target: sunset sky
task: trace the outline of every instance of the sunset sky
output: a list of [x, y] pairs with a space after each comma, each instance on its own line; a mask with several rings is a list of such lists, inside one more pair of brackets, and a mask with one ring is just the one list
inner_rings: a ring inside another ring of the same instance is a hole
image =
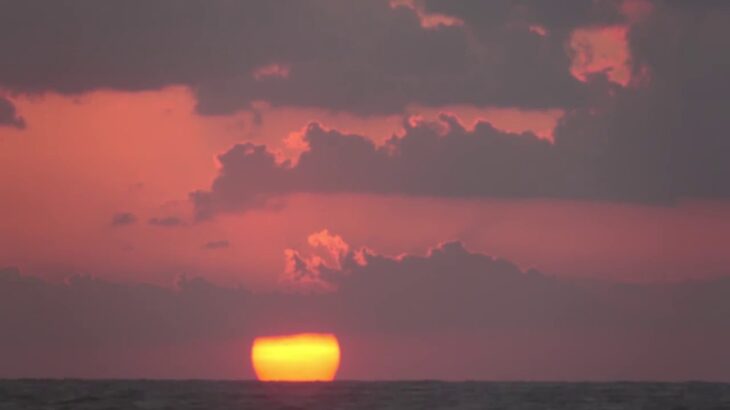
[[248, 352], [255, 337], [324, 331], [338, 336], [342, 357], [337, 379], [730, 380], [730, 27], [730, 1], [571, 0], [560, 3], [540, 0], [250, 0], [58, 0], [0, 0], [0, 377], [254, 378]]

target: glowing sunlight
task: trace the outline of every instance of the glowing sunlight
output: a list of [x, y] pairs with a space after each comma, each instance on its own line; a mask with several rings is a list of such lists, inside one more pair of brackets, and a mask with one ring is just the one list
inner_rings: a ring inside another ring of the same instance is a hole
[[340, 348], [337, 338], [331, 334], [307, 333], [272, 337], [259, 337], [254, 340], [251, 351], [251, 361], [258, 379], [262, 381], [329, 381], [333, 380], [339, 366], [340, 358]]

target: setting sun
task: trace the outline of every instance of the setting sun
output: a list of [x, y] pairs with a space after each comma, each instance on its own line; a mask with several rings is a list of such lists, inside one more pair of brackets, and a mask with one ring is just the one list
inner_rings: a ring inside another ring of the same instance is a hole
[[331, 334], [307, 333], [272, 337], [259, 337], [254, 340], [251, 352], [251, 361], [258, 379], [262, 381], [329, 381], [333, 380], [339, 366], [340, 358], [340, 348], [337, 338]]

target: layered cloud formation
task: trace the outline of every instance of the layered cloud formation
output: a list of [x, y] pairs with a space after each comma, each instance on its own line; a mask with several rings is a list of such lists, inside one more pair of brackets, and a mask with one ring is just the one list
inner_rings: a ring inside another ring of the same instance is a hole
[[[156, 89], [170, 85], [186, 85], [196, 92], [201, 113], [233, 112], [261, 99], [275, 105], [315, 107], [366, 114], [400, 113], [409, 104], [440, 106], [456, 104], [529, 108], [576, 108], [590, 105], [594, 87], [571, 76], [571, 65], [575, 50], [565, 50], [575, 29], [590, 27], [630, 26], [629, 37], [632, 71], [637, 81], [650, 75], [653, 86], [687, 92], [682, 95], [663, 95], [662, 102], [699, 98], [707, 104], [726, 91], [726, 81], [721, 81], [727, 65], [724, 49], [728, 8], [723, 2], [649, 2], [638, 0], [573, 1], [559, 9], [536, 1], [449, 2], [433, 0], [358, 2], [346, 5], [328, 0], [299, 3], [275, 1], [226, 2], [185, 0], [156, 2], [114, 1], [103, 4], [92, 1], [59, 2], [9, 1], [0, 23], [1, 46], [13, 60], [0, 69], [0, 86], [14, 93], [41, 93], [49, 91], [72, 94], [99, 89], [136, 90]], [[429, 16], [442, 16], [442, 24], [426, 25]]]
[[[220, 173], [209, 191], [197, 191], [191, 194], [199, 218], [204, 219], [218, 212], [240, 211], [270, 205], [278, 197], [294, 193], [359, 193], [393, 195], [473, 198], [477, 197], [582, 199], [668, 203], [687, 197], [728, 197], [730, 186], [726, 180], [728, 163], [715, 143], [715, 136], [691, 136], [694, 142], [712, 142], [701, 148], [694, 147], [686, 134], [648, 134], [629, 129], [610, 131], [617, 126], [600, 115], [576, 112], [564, 119], [556, 130], [553, 144], [530, 133], [513, 134], [497, 130], [488, 123], [480, 122], [471, 130], [464, 129], [456, 117], [442, 114], [440, 122], [404, 123], [405, 135], [392, 137], [379, 146], [366, 137], [324, 129], [318, 124], [310, 124], [303, 136], [307, 148], [295, 163], [277, 160], [276, 155], [264, 146], [249, 143], [237, 145], [219, 157]], [[642, 126], [644, 113], [630, 113], [633, 123], [622, 122], [622, 127]], [[666, 140], [674, 137], [674, 144], [666, 145]]]
[[[277, 1], [226, 2], [185, 0], [157, 2], [115, 1], [102, 4], [92, 1], [61, 2], [17, 1], [8, 3], [0, 24], [0, 46], [14, 60], [0, 69], [0, 84], [15, 92], [32, 93], [51, 91], [71, 94], [102, 88], [125, 90], [153, 89], [175, 84], [190, 86], [197, 94], [201, 113], [222, 113], [248, 107], [252, 101], [264, 100], [276, 105], [316, 107], [367, 114], [401, 112], [408, 103], [429, 105], [466, 104], [539, 108], [573, 107], [584, 101], [588, 90], [570, 74], [570, 59], [562, 44], [574, 27], [620, 23], [626, 20], [613, 0], [593, 6], [590, 2], [574, 2], [575, 7], [561, 8], [559, 15], [537, 2], [521, 5], [505, 1], [491, 2], [486, 10], [454, 10], [427, 2], [425, 7], [456, 14], [468, 24], [425, 26], [422, 22], [424, 7], [420, 2], [399, 4], [383, 0], [347, 3], [325, 0], [300, 3]], [[551, 36], [542, 36], [529, 28], [539, 23], [545, 26]], [[473, 15], [488, 16], [489, 21], [469, 21]], [[279, 67], [278, 75], [263, 75], [270, 67]]]
[[[351, 247], [340, 237], [324, 231], [309, 236], [310, 249], [286, 251], [288, 269], [281, 279], [292, 286], [284, 293], [253, 293], [240, 288], [221, 287], [200, 279], [179, 279], [175, 289], [139, 284], [124, 284], [77, 276], [62, 283], [51, 283], [5, 269], [0, 276], [0, 328], [13, 330], [0, 333], [2, 366], [1, 375], [42, 372], [45, 364], [33, 359], [43, 351], [62, 352], [105, 350], [113, 353], [95, 363], [86, 361], [64, 369], [70, 374], [82, 375], [93, 370], [83, 366], [111, 366], [124, 349], [183, 345], [206, 340], [218, 343], [233, 340], [240, 344], [253, 335], [310, 328], [329, 329], [343, 335], [365, 335], [401, 339], [427, 337], [437, 341], [440, 335], [451, 334], [458, 342], [473, 337], [505, 338], [512, 340], [511, 365], [494, 358], [476, 373], [465, 372], [475, 377], [505, 377], [511, 371], [519, 377], [572, 377], [597, 379], [617, 377], [671, 379], [689, 377], [730, 379], [724, 348], [730, 339], [726, 318], [730, 311], [728, 278], [700, 282], [636, 285], [573, 281], [547, 276], [535, 270], [522, 270], [509, 261], [467, 250], [461, 242], [440, 243], [425, 255], [387, 256]], [[465, 362], [479, 357], [481, 348], [465, 343], [462, 350], [430, 358], [442, 377], [459, 377], [448, 364]], [[519, 358], [547, 354], [553, 347], [551, 338], [560, 333], [565, 347], [582, 344], [583, 348], [566, 355], [547, 356], [528, 365], [519, 364]], [[683, 348], [697, 342], [692, 335], [701, 335], [706, 344], [702, 351]], [[388, 374], [386, 369], [372, 369], [377, 377], [398, 377], [404, 374]], [[530, 334], [530, 343], [524, 345], [516, 340]], [[390, 359], [405, 366], [408, 357]]]
[[[134, 2], [10, 2], [0, 24], [0, 41], [13, 62], [0, 68], [0, 86], [12, 93], [33, 94], [48, 92], [75, 94], [98, 89], [143, 90], [183, 84], [195, 92], [199, 113], [228, 113], [251, 108], [259, 100], [275, 106], [315, 107], [364, 115], [401, 113], [410, 104], [441, 107], [454, 104], [529, 109], [566, 109], [566, 114], [554, 132], [554, 147], [527, 135], [517, 138], [482, 125], [467, 133], [450, 118], [447, 134], [437, 142], [423, 127], [406, 128], [406, 134], [377, 148], [363, 138], [337, 138], [346, 132], [326, 132], [311, 126], [305, 137], [311, 148], [295, 166], [276, 164], [266, 148], [243, 144], [220, 156], [224, 169], [210, 190], [193, 194], [199, 216], [265, 204], [271, 195], [298, 192], [357, 192], [436, 196], [549, 197], [665, 202], [687, 197], [726, 198], [730, 188], [723, 177], [730, 171], [725, 156], [730, 149], [724, 103], [728, 88], [727, 30], [730, 8], [722, 2], [712, 2], [576, 1], [558, 9], [536, 1], [514, 2], [373, 1], [345, 5], [327, 0], [293, 4], [285, 2], [199, 2], [190, 0], [142, 4]], [[607, 72], [584, 73], [578, 78], [570, 70], [578, 52], [590, 63], [592, 50], [571, 50], [569, 44], [576, 30], [588, 27], [617, 27], [626, 34], [630, 71], [626, 85], [612, 83]], [[21, 128], [25, 123], [8, 100], [0, 100], [0, 123]]]

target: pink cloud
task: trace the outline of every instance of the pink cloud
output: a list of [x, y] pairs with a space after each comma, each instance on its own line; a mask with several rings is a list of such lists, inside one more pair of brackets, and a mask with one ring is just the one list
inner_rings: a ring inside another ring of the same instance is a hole
[[422, 28], [427, 29], [436, 29], [440, 27], [461, 26], [465, 23], [459, 18], [443, 14], [430, 12], [426, 11], [420, 4], [418, 4], [413, 0], [390, 0], [390, 6], [394, 8], [401, 7], [405, 7], [412, 10], [418, 17]]
[[607, 27], [599, 27], [577, 28], [570, 37], [570, 47], [573, 53], [571, 67], [571, 74], [581, 81], [587, 82], [591, 74], [600, 73], [605, 73], [610, 81], [626, 87], [631, 81], [630, 56], [627, 38], [628, 26], [609, 26]]

